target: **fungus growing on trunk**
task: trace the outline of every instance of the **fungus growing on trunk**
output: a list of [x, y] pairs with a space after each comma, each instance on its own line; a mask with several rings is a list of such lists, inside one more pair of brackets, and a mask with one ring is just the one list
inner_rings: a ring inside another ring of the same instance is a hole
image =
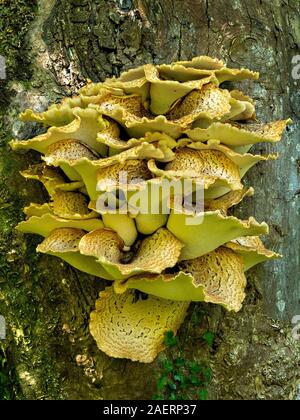
[[[39, 114], [29, 109], [20, 115], [23, 121], [35, 121], [49, 128], [45, 133], [29, 140], [12, 140], [11, 145], [14, 150], [33, 149], [41, 153], [42, 163], [22, 172], [23, 177], [42, 182], [49, 195], [49, 202], [42, 205], [31, 203], [24, 211], [27, 218], [18, 225], [19, 232], [39, 234], [45, 238], [36, 251], [61, 258], [77, 269], [112, 282], [111, 287], [102, 292], [91, 315], [90, 330], [100, 349], [110, 356], [148, 363], [153, 361], [163, 348], [164, 334], [169, 330], [178, 331], [191, 301], [219, 304], [230, 311], [240, 311], [245, 297], [246, 271], [258, 263], [281, 257], [276, 253], [266, 249], [258, 236], [268, 233], [267, 223], [259, 223], [251, 216], [246, 222], [231, 215], [229, 209], [254, 193], [253, 188], [244, 188], [243, 177], [256, 163], [276, 159], [276, 155], [253, 155], [248, 151], [256, 142], [278, 142], [290, 120], [261, 123], [256, 120], [254, 100], [240, 91], [223, 89], [222, 83], [228, 81], [257, 80], [258, 74], [246, 69], [228, 69], [222, 61], [206, 57], [197, 57], [192, 60], [157, 66], [148, 64], [97, 84], [90, 82], [73, 98], [67, 98]], [[170, 189], [165, 190], [165, 182], [170, 182]], [[200, 203], [197, 192], [202, 189]], [[99, 199], [106, 208], [99, 206]]]

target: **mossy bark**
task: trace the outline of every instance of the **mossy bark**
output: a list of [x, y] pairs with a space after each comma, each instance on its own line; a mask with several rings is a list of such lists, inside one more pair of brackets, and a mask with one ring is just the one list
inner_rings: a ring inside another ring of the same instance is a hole
[[[244, 83], [244, 88], [258, 101], [258, 115], [263, 121], [292, 116], [294, 123], [282, 143], [274, 146], [259, 145], [257, 151], [282, 153], [279, 161], [263, 164], [252, 170], [246, 181], [256, 189], [255, 197], [246, 201], [238, 211], [238, 215], [251, 215], [270, 224], [271, 234], [265, 241], [272, 248], [284, 254], [284, 260], [263, 265], [251, 271], [244, 309], [237, 315], [228, 314], [219, 308], [207, 305], [194, 305], [180, 333], [180, 338], [186, 359], [209, 362], [214, 374], [209, 393], [211, 399], [295, 399], [299, 374], [300, 354], [299, 343], [292, 338], [292, 317], [300, 313], [299, 299], [300, 245], [299, 212], [299, 97], [300, 81], [292, 79], [292, 57], [300, 53], [300, 9], [298, 0], [277, 0], [272, 2], [264, 0], [217, 0], [66, 0], [14, 1], [3, 1], [0, 5], [0, 26], [2, 30], [0, 54], [7, 58], [7, 78], [1, 84], [0, 226], [0, 314], [4, 315], [7, 323], [7, 339], [0, 342], [2, 357], [6, 357], [15, 399], [150, 399], [156, 393], [156, 384], [160, 371], [159, 361], [146, 365], [111, 359], [98, 350], [89, 333], [88, 319], [99, 291], [103, 286], [102, 282], [74, 270], [57, 259], [35, 254], [35, 247], [40, 239], [18, 234], [13, 228], [22, 217], [22, 206], [32, 201], [43, 201], [43, 191], [38, 184], [23, 181], [18, 172], [39, 159], [36, 154], [18, 155], [11, 152], [7, 143], [11, 136], [27, 138], [37, 131], [35, 124], [24, 125], [16, 121], [18, 112], [29, 106], [42, 110], [50, 102], [72, 93], [89, 78], [97, 81], [146, 62], [160, 63], [205, 54], [225, 59], [230, 67], [244, 66], [261, 72], [261, 79], [256, 85]], [[208, 329], [216, 333], [215, 345], [209, 350], [201, 341], [202, 333]]]

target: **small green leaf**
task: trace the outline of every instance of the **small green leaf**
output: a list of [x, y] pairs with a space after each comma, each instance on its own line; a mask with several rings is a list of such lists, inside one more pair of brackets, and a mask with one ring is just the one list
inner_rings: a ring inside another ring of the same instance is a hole
[[181, 358], [179, 358], [175, 359], [175, 363], [174, 361], [176, 367], [180, 367], [184, 366], [185, 362], [185, 359]]
[[190, 373], [194, 374], [198, 374], [200, 373], [202, 369], [198, 363], [194, 362], [190, 362], [189, 365], [189, 369]]
[[167, 331], [169, 332], [165, 333], [165, 338], [164, 342], [167, 347], [172, 347], [178, 344], [178, 337], [175, 336], [173, 331]]
[[214, 343], [215, 338], [215, 334], [211, 331], [207, 330], [203, 335], [202, 337], [206, 343], [210, 346], [208, 347], [212, 347]]
[[174, 381], [181, 382], [183, 382], [184, 378], [183, 375], [182, 375], [178, 373], [175, 373], [173, 377]]
[[168, 376], [164, 375], [160, 377], [157, 382], [157, 387], [158, 391], [163, 391], [168, 384], [169, 381]]
[[181, 387], [182, 389], [186, 389], [188, 385], [188, 381], [186, 377], [184, 376], [182, 376]]
[[163, 365], [163, 369], [164, 369], [166, 373], [171, 373], [173, 371], [174, 367], [172, 361], [170, 359], [166, 359], [165, 361], [164, 359]]
[[168, 385], [171, 390], [176, 390], [177, 389], [177, 385], [175, 383], [171, 382], [169, 382]]
[[210, 367], [205, 367], [203, 370], [203, 375], [206, 382], [209, 383], [211, 381], [212, 377], [212, 371]]
[[177, 400], [178, 399], [175, 393], [173, 391], [170, 395], [169, 400]]
[[156, 394], [153, 396], [153, 400], [164, 400], [164, 396], [161, 394]]
[[189, 379], [192, 385], [193, 384], [194, 386], [198, 386], [203, 385], [203, 384], [199, 377], [195, 375], [192, 375]]

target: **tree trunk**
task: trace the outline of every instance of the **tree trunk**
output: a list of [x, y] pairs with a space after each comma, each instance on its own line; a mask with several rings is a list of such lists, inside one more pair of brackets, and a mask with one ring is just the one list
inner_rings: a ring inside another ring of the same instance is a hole
[[[112, 359], [99, 351], [89, 333], [88, 318], [103, 282], [75, 270], [56, 258], [35, 254], [35, 246], [41, 239], [17, 233], [13, 228], [22, 217], [22, 207], [43, 195], [41, 187], [33, 181], [26, 183], [18, 172], [39, 159], [37, 154], [15, 155], [6, 144], [11, 136], [26, 138], [37, 132], [36, 125], [16, 122], [18, 112], [30, 106], [42, 111], [49, 103], [75, 92], [88, 78], [98, 81], [132, 67], [149, 62], [162, 63], [204, 54], [224, 59], [229, 67], [246, 67], [261, 72], [260, 82], [253, 84], [243, 83], [243, 88], [257, 100], [259, 118], [264, 121], [290, 117], [295, 121], [280, 144], [257, 146], [257, 151], [282, 153], [279, 160], [257, 166], [245, 180], [256, 189], [256, 197], [246, 200], [237, 212], [239, 216], [255, 215], [258, 220], [269, 222], [271, 232], [266, 242], [269, 247], [285, 255], [282, 260], [265, 264], [249, 272], [247, 298], [242, 312], [232, 315], [213, 305], [194, 304], [179, 336], [185, 359], [208, 363], [214, 373], [209, 388], [209, 398], [217, 399], [294, 399], [300, 378], [300, 344], [292, 336], [292, 317], [300, 314], [299, 263], [300, 238], [299, 219], [299, 153], [300, 117], [299, 94], [300, 82], [292, 78], [292, 58], [300, 51], [300, 6], [298, 0], [230, 0], [39, 0], [37, 9], [35, 1], [3, 1], [0, 6], [0, 53], [6, 60], [7, 79], [0, 81], [1, 87], [0, 214], [1, 218], [0, 259], [0, 314], [6, 318], [7, 340], [2, 340], [0, 358], [7, 360], [5, 373], [13, 387], [13, 397], [20, 399], [150, 399], [154, 396], [161, 373], [160, 359], [171, 357], [173, 350], [169, 350], [154, 363], [147, 365]], [[213, 347], [204, 346], [203, 331], [214, 331], [216, 337]]]

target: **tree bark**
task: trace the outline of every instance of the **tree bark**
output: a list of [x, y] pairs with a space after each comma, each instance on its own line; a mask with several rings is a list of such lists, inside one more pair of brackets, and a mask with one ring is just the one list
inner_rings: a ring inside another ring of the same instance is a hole
[[[300, 8], [298, 0], [230, 0], [39, 0], [37, 10], [34, 1], [28, 3], [30, 16], [20, 31], [9, 1], [0, 6], [2, 17], [11, 12], [11, 27], [15, 50], [4, 49], [7, 41], [0, 38], [0, 55], [9, 54], [8, 78], [1, 83], [0, 215], [1, 219], [0, 258], [0, 312], [7, 322], [7, 339], [0, 342], [3, 357], [7, 358], [15, 399], [151, 399], [156, 392], [156, 383], [161, 369], [159, 360], [149, 366], [122, 360], [113, 360], [99, 351], [89, 333], [88, 318], [103, 282], [81, 273], [52, 257], [36, 255], [35, 248], [40, 239], [18, 234], [13, 228], [22, 217], [22, 207], [30, 202], [42, 202], [43, 192], [38, 184], [26, 182], [17, 173], [39, 159], [36, 154], [16, 155], [6, 145], [11, 136], [26, 138], [38, 132], [36, 125], [16, 122], [17, 113], [31, 105], [40, 111], [51, 102], [73, 93], [89, 78], [98, 81], [144, 63], [165, 63], [204, 54], [224, 59], [229, 67], [248, 67], [262, 74], [259, 83], [243, 83], [243, 89], [257, 100], [259, 119], [266, 121], [290, 117], [295, 121], [282, 142], [275, 145], [258, 145], [256, 151], [282, 153], [279, 161], [260, 164], [247, 176], [246, 183], [256, 188], [255, 197], [247, 200], [237, 211], [238, 216], [253, 216], [270, 224], [270, 235], [266, 240], [267, 246], [285, 255], [282, 260], [266, 264], [252, 270], [248, 276], [247, 298], [243, 310], [234, 316], [213, 305], [198, 304], [193, 306], [179, 335], [185, 356], [191, 360], [206, 361], [212, 368], [214, 376], [208, 391], [210, 399], [294, 399], [300, 378], [300, 347], [292, 336], [292, 318], [300, 313], [300, 289], [299, 168], [300, 102], [299, 98], [300, 81], [292, 78], [292, 57], [300, 53]], [[200, 344], [203, 331], [210, 329], [216, 334], [215, 344], [210, 350]], [[20, 13], [24, 0], [18, 0]]]

